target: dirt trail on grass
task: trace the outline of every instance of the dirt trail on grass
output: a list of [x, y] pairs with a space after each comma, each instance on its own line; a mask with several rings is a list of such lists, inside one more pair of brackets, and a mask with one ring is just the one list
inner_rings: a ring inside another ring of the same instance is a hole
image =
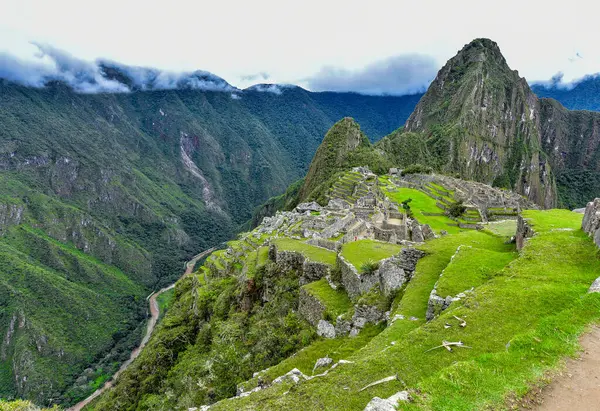
[[[118, 371], [112, 377], [112, 378], [88, 397], [67, 410], [68, 411], [79, 411], [104, 392], [113, 386], [113, 383], [117, 378], [138, 356], [149, 340], [158, 320], [160, 313], [159, 306], [157, 300], [159, 295], [175, 287], [175, 283], [164, 288], [147, 296], [151, 316], [148, 322], [145, 334], [139, 346], [132, 351], [128, 360], [122, 364]], [[215, 250], [217, 248], [213, 247], [198, 254], [185, 264], [185, 272], [181, 278], [192, 273], [196, 263], [201, 259]]]
[[580, 342], [583, 349], [580, 358], [567, 360], [566, 369], [555, 378], [552, 383], [543, 389], [536, 399], [537, 405], [532, 408], [538, 411], [557, 411], [570, 410], [585, 411], [600, 410], [600, 326], [595, 326], [581, 338]]

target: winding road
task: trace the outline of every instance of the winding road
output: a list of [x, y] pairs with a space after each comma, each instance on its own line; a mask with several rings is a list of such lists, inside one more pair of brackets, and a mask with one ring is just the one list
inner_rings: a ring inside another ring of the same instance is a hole
[[[156, 292], [154, 292], [147, 297], [148, 298], [151, 317], [148, 321], [146, 332], [139, 346], [132, 351], [129, 359], [123, 363], [117, 372], [113, 375], [111, 379], [89, 396], [66, 411], [79, 411], [104, 392], [113, 386], [113, 383], [123, 371], [127, 369], [130, 364], [136, 359], [149, 340], [158, 320], [160, 313], [159, 306], [157, 300], [159, 295], [175, 287], [176, 282]], [[198, 261], [214, 251], [217, 247], [213, 247], [196, 255], [189, 261], [185, 263], [185, 271], [183, 275], [180, 279], [192, 273], [195, 266]]]

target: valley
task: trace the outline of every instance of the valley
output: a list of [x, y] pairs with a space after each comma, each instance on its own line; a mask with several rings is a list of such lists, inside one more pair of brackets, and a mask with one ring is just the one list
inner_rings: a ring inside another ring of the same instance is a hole
[[[208, 72], [200, 79], [220, 85], [215, 89], [146, 89], [129, 72], [116, 66], [101, 72], [105, 79], [134, 87], [125, 93], [80, 93], [57, 80], [35, 89], [0, 80], [0, 296], [0, 398], [78, 410], [208, 410], [353, 409], [369, 411], [403, 409], [504, 409], [519, 403], [578, 348], [578, 337], [600, 318], [598, 247], [600, 243], [600, 182], [599, 112], [566, 110], [557, 100], [541, 97], [509, 66], [495, 41], [475, 38], [442, 67], [425, 94], [406, 96], [364, 96], [353, 93], [313, 93], [296, 86], [255, 86], [241, 91]], [[0, 408], [21, 405], [0, 400]], [[584, 214], [568, 210], [587, 206]]]

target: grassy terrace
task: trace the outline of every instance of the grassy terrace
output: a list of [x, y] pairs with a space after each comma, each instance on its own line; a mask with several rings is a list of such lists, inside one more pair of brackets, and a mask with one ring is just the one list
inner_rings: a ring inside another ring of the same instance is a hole
[[516, 234], [517, 220], [505, 220], [501, 221], [495, 222], [490, 222], [484, 226], [488, 230], [493, 233], [500, 236], [508, 239]]
[[334, 319], [339, 315], [346, 313], [352, 306], [352, 304], [346, 292], [342, 290], [333, 290], [324, 277], [322, 279], [303, 286], [303, 288], [316, 298], [322, 303], [330, 317]]
[[519, 255], [515, 252], [501, 252], [483, 249], [467, 246], [459, 249], [452, 260], [445, 269], [443, 274], [438, 281], [437, 294], [443, 298], [449, 295], [454, 296], [473, 287], [477, 287], [486, 282], [496, 275], [509, 263]]
[[401, 246], [394, 244], [371, 240], [357, 240], [359, 241], [350, 242], [343, 245], [341, 253], [344, 258], [359, 270], [363, 264], [369, 261], [373, 261], [375, 262], [392, 256], [399, 253], [402, 248]]
[[425, 193], [417, 189], [407, 188], [399, 188], [394, 191], [384, 190], [389, 199], [399, 205], [404, 201], [410, 198], [412, 200], [409, 204], [416, 219], [422, 224], [429, 224], [434, 231], [438, 232], [443, 229], [451, 233], [457, 233], [461, 230], [457, 227], [448, 224], [455, 224], [456, 222], [444, 215], [436, 216], [425, 215], [422, 213], [428, 213], [437, 214], [445, 212], [436, 205], [436, 200]]
[[[439, 317], [431, 322], [398, 320], [372, 339], [362, 348], [345, 357], [355, 363], [342, 365], [325, 377], [304, 382], [292, 388], [287, 384], [278, 385], [245, 398], [221, 402], [210, 409], [257, 409], [268, 410], [291, 409], [323, 409], [332, 410], [361, 409], [375, 396], [385, 398], [403, 389], [413, 390], [413, 402], [400, 405], [402, 409], [464, 410], [506, 408], [506, 398], [523, 396], [530, 386], [538, 382], [545, 372], [558, 366], [562, 357], [575, 353], [578, 343], [577, 338], [587, 324], [600, 319], [600, 294], [586, 294], [589, 285], [600, 274], [600, 263], [595, 245], [579, 228], [582, 216], [568, 211], [525, 211], [537, 235], [528, 240], [519, 256], [480, 286], [464, 300], [454, 304]], [[422, 247], [430, 254], [419, 261], [415, 276], [406, 289], [396, 311], [423, 318], [429, 293], [439, 274], [447, 265], [459, 245], [466, 245], [494, 252], [511, 254], [512, 246], [504, 244], [504, 238], [485, 232], [470, 231], [444, 237], [429, 242]], [[441, 344], [442, 340], [463, 342], [473, 348], [448, 351], [443, 349], [427, 350]], [[399, 379], [360, 391], [363, 386], [391, 375], [397, 375]], [[300, 361], [293, 358], [278, 370], [280, 376]], [[460, 328], [454, 314], [468, 321], [465, 328]], [[452, 324], [449, 329], [444, 328], [445, 323]]]
[[277, 246], [279, 250], [286, 251], [294, 251], [299, 252], [312, 261], [319, 262], [331, 265], [335, 265], [337, 256], [335, 252], [322, 248], [310, 245], [300, 240], [285, 238], [273, 239], [273, 243]]

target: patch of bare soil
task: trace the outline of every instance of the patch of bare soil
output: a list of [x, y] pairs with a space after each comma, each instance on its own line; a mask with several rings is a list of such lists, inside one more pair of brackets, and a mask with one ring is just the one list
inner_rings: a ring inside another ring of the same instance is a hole
[[547, 387], [534, 389], [521, 403], [523, 409], [532, 409], [538, 411], [561, 411], [565, 410], [590, 411], [600, 410], [600, 326], [594, 326], [589, 332], [583, 335], [580, 341], [582, 348], [580, 358], [567, 360], [565, 369], [556, 375]]

